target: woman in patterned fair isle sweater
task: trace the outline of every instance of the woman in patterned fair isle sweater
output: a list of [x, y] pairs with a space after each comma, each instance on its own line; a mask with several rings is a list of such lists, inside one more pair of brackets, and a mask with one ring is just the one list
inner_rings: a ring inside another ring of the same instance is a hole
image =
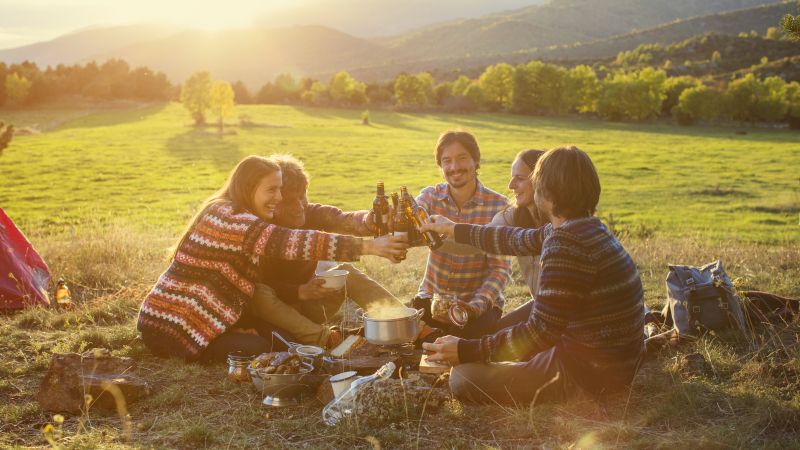
[[450, 380], [451, 391], [458, 397], [471, 401], [509, 403], [565, 400], [581, 390], [593, 394], [618, 390], [630, 384], [644, 353], [644, 310], [642, 285], [634, 262], [619, 242], [594, 214], [600, 193], [599, 177], [588, 155], [575, 147], [551, 149], [540, 158], [531, 177], [536, 205], [549, 218], [550, 224], [534, 229], [455, 224], [441, 217], [433, 216], [434, 222], [421, 228], [453, 236], [457, 242], [470, 244], [491, 253], [515, 255], [541, 254], [541, 269], [537, 294], [528, 317], [491, 335], [469, 340], [446, 336], [423, 346], [430, 354], [429, 360], [446, 362], [454, 366]]
[[258, 326], [248, 312], [259, 274], [260, 259], [274, 257], [290, 260], [325, 260], [354, 261], [367, 254], [385, 257], [392, 262], [406, 250], [406, 243], [399, 238], [389, 236], [372, 240], [308, 230], [292, 230], [270, 224], [276, 205], [281, 199], [282, 176], [278, 165], [263, 156], [249, 156], [242, 160], [232, 172], [224, 186], [204, 203], [177, 244], [172, 262], [143, 301], [140, 309], [137, 326], [147, 347], [157, 355], [183, 357], [189, 360], [224, 360], [229, 352], [241, 351], [249, 355], [272, 350], [269, 330], [262, 326], [256, 334], [242, 331]]

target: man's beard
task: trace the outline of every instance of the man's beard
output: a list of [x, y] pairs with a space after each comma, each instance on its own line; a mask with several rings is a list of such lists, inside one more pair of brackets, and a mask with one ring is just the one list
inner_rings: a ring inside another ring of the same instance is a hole
[[[457, 172], [451, 172], [446, 174], [447, 181], [450, 186], [454, 188], [460, 188], [465, 186], [469, 184], [473, 180], [474, 180], [476, 175], [473, 175], [473, 177], [469, 177], [467, 171], [461, 171]], [[452, 175], [460, 175], [463, 181], [458, 183], [451, 181]]]

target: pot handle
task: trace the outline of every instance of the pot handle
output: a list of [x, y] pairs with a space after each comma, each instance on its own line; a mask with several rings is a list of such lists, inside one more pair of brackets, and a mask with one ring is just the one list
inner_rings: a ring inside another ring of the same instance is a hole
[[419, 320], [421, 320], [423, 315], [424, 315], [425, 310], [421, 308], [417, 310], [416, 311], [415, 317]]

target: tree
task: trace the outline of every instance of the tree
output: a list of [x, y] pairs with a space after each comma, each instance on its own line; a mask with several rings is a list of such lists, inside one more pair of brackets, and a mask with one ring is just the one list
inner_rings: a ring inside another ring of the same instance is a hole
[[365, 84], [356, 80], [345, 71], [341, 71], [334, 75], [331, 80], [329, 86], [329, 93], [331, 98], [336, 102], [342, 104], [362, 105], [366, 103], [367, 99], [365, 94], [366, 88]]
[[[800, 41], [800, 15], [796, 16], [792, 16], [791, 14], [787, 14], [782, 17], [780, 24], [782, 28], [785, 33], [793, 39]], [[800, 10], [800, 6], [798, 9]]]
[[566, 91], [567, 103], [571, 109], [574, 109], [581, 113], [588, 113], [596, 110], [599, 87], [599, 82], [596, 74], [592, 68], [586, 65], [578, 65], [569, 71], [566, 82]]
[[786, 115], [789, 108], [789, 103], [787, 99], [786, 85], [784, 81], [778, 77], [771, 77], [761, 82], [754, 74], [750, 73], [744, 77], [734, 80], [729, 86], [725, 98], [725, 111], [735, 120], [752, 122], [763, 121], [772, 122], [782, 120]]
[[452, 95], [455, 96], [463, 96], [468, 88], [472, 82], [467, 76], [461, 75], [453, 82]]
[[210, 109], [218, 118], [218, 128], [220, 133], [223, 133], [224, 119], [232, 116], [235, 111], [234, 96], [234, 92], [230, 84], [225, 81], [218, 80], [213, 82], [210, 91]]
[[662, 104], [666, 96], [664, 87], [666, 76], [663, 71], [645, 67], [642, 71], [628, 74], [618, 73], [603, 81], [600, 96], [598, 100], [598, 111], [600, 115], [613, 120], [633, 119], [638, 120], [656, 116], [661, 110]]
[[661, 112], [662, 117], [672, 114], [673, 109], [679, 104], [679, 98], [683, 91], [689, 88], [695, 87], [701, 84], [699, 80], [690, 76], [682, 76], [678, 77], [670, 77], [666, 79], [664, 85], [665, 95], [665, 99], [662, 105]]
[[517, 66], [513, 76], [512, 108], [515, 112], [533, 114], [542, 114], [564, 112], [567, 108], [564, 101], [567, 70], [563, 68], [547, 64], [540, 61], [532, 61]]
[[787, 119], [791, 128], [796, 129], [800, 129], [800, 83], [796, 82], [786, 83], [786, 97], [788, 104]]
[[722, 58], [721, 53], [717, 50], [716, 50], [712, 53], [711, 57], [711, 61], [714, 63], [718, 64], [721, 62]]
[[196, 125], [202, 125], [206, 123], [206, 111], [211, 107], [211, 90], [213, 82], [210, 72], [205, 71], [195, 73], [186, 80], [183, 85], [181, 90], [180, 101], [193, 117]]
[[7, 76], [6, 77], [5, 82], [6, 104], [13, 106], [18, 106], [23, 104], [29, 95], [32, 84], [28, 79], [14, 72]]
[[426, 106], [433, 97], [433, 81], [432, 76], [428, 73], [424, 72], [416, 75], [411, 75], [403, 73], [396, 78], [394, 88], [397, 105], [402, 107], [413, 106]]
[[683, 90], [679, 98], [679, 102], [676, 108], [676, 114], [681, 124], [691, 124], [697, 121], [711, 121], [715, 119], [719, 116], [722, 106], [722, 94], [716, 90], [703, 85], [698, 85]]
[[14, 127], [10, 124], [6, 125], [0, 120], [0, 155], [3, 151], [9, 145], [13, 137], [14, 133]]
[[483, 100], [491, 109], [497, 109], [510, 107], [513, 82], [514, 69], [511, 65], [504, 63], [488, 66], [479, 78], [478, 82], [483, 93]]
[[453, 86], [453, 82], [444, 82], [436, 85], [433, 90], [435, 104], [441, 106], [445, 104], [452, 96]]
[[253, 103], [253, 98], [248, 88], [241, 80], [235, 82], [232, 86], [234, 93], [234, 100], [236, 104], [249, 104]]
[[[301, 95], [303, 86], [295, 81], [294, 77], [289, 73], [282, 73], [277, 75], [274, 81], [274, 85], [278, 93], [278, 96], [281, 97], [281, 101], [294, 101], [299, 100]], [[307, 87], [310, 87], [313, 82]]]
[[8, 73], [7, 67], [5, 63], [0, 62], [0, 108], [5, 104], [6, 100], [5, 80]]
[[776, 40], [780, 39], [781, 37], [781, 33], [777, 27], [768, 27], [768, 28], [765, 34], [765, 39]]
[[767, 78], [762, 81], [762, 96], [759, 100], [756, 110], [757, 119], [768, 122], [778, 122], [785, 119], [790, 106], [789, 102], [787, 98], [786, 83], [783, 79], [777, 76], [773, 76]]

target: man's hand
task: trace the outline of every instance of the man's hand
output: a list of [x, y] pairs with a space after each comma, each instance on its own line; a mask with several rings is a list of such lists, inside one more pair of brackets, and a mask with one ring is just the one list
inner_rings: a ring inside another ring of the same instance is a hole
[[422, 347], [428, 353], [428, 361], [435, 362], [439, 362], [454, 366], [459, 364], [458, 353], [458, 343], [460, 339], [450, 335], [449, 335], [438, 338], [434, 343], [423, 343]]
[[480, 311], [478, 307], [469, 302], [461, 301], [456, 302], [463, 310], [467, 312], [469, 320], [472, 320], [476, 318], [480, 315]]
[[365, 254], [379, 256], [383, 257], [394, 263], [399, 263], [405, 256], [408, 246], [407, 237], [387, 235], [370, 240], [364, 240], [363, 243], [362, 253]]
[[336, 289], [323, 287], [325, 280], [321, 278], [313, 278], [306, 283], [298, 287], [298, 299], [302, 301], [315, 300], [323, 299], [333, 294], [339, 290]]
[[443, 216], [437, 215], [432, 215], [429, 222], [421, 225], [419, 229], [421, 232], [432, 231], [438, 234], [443, 235], [446, 237], [452, 236], [454, 233], [455, 222], [454, 222]]

